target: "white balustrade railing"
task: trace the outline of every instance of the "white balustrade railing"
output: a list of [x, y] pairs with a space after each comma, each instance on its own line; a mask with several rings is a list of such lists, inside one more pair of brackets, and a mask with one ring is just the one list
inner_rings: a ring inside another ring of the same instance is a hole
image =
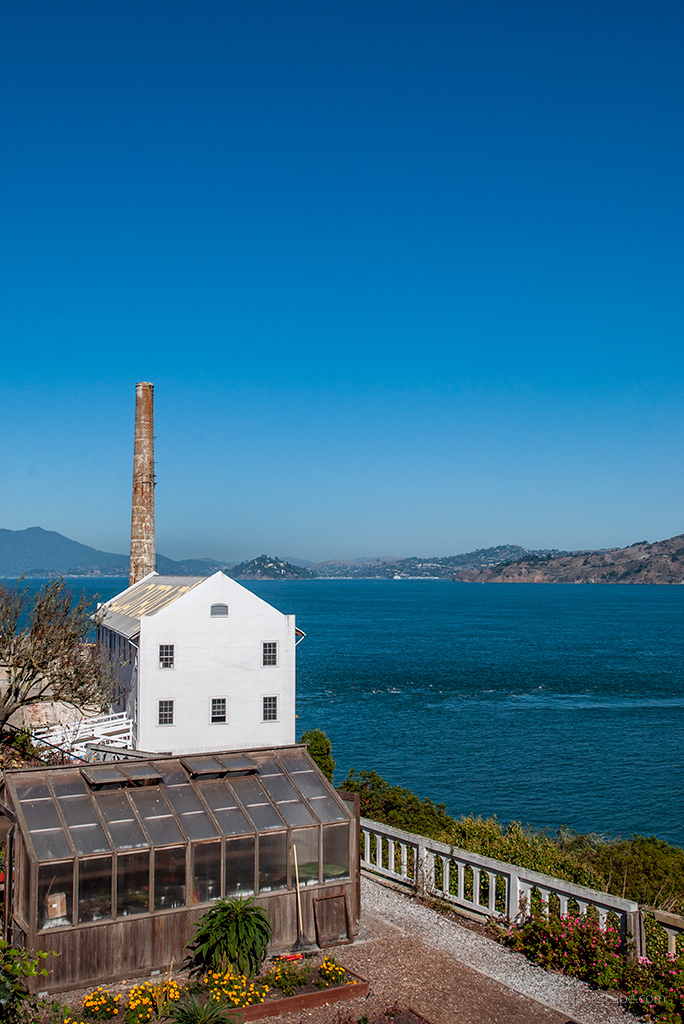
[[630, 932], [634, 938], [637, 956], [645, 953], [639, 905], [635, 902], [568, 882], [534, 871], [463, 850], [361, 817], [361, 868], [441, 899], [471, 913], [486, 917], [516, 919], [520, 913], [531, 907], [533, 892], [537, 893], [544, 908], [548, 910], [551, 900], [562, 915], [572, 912], [583, 916], [591, 906], [603, 924], [613, 914], [623, 940]]
[[92, 743], [117, 745], [121, 747], [130, 747], [132, 743], [132, 719], [124, 712], [107, 714], [95, 717], [85, 717], [71, 724], [65, 725], [57, 725], [35, 729], [33, 733], [34, 742], [40, 744], [41, 740], [80, 757], [87, 757], [86, 744]]

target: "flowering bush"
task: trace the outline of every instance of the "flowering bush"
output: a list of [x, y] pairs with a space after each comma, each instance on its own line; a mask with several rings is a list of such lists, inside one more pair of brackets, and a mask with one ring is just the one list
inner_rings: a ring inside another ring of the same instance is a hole
[[596, 987], [607, 989], [614, 989], [623, 987], [627, 965], [627, 957], [617, 929], [609, 924], [604, 927], [594, 917], [563, 915], [557, 917], [540, 914], [532, 914], [521, 927], [515, 927], [502, 935], [503, 941], [539, 965], [573, 975]]
[[166, 979], [158, 983], [145, 982], [132, 988], [129, 994], [126, 1010], [126, 1024], [146, 1024], [155, 1016], [159, 1016], [180, 999], [181, 989], [175, 980]]
[[629, 958], [627, 950], [621, 945], [617, 931], [610, 925], [603, 928], [595, 918], [586, 917], [531, 915], [522, 926], [506, 930], [496, 929], [498, 939], [517, 950], [539, 965], [573, 975], [599, 988], [620, 989], [626, 994], [620, 1000], [627, 1009], [642, 1019], [660, 1024], [684, 1024], [684, 955], [653, 953], [652, 958], [642, 957], [635, 961]]
[[83, 1001], [82, 1008], [85, 1013], [96, 1020], [107, 1020], [119, 1014], [119, 1005], [122, 998], [120, 994], [114, 995], [101, 986], [86, 996]]
[[230, 1007], [241, 1007], [264, 1002], [268, 990], [268, 985], [258, 986], [248, 980], [246, 975], [237, 973], [229, 967], [227, 970], [210, 972], [203, 976], [202, 981], [208, 990], [210, 1000], [226, 1002]]
[[317, 983], [320, 988], [335, 986], [344, 984], [346, 979], [346, 972], [333, 957], [326, 956], [323, 961], [319, 969], [319, 979]]
[[662, 1024], [681, 1024], [684, 1020], [684, 959], [670, 953], [654, 962], [643, 956], [632, 969], [626, 1002], [627, 1008], [633, 1013], [646, 1020], [658, 1021]]
[[279, 989], [286, 998], [295, 995], [298, 987], [303, 987], [307, 985], [312, 968], [310, 963], [305, 963], [299, 967], [294, 963], [283, 960], [277, 960], [264, 979], [269, 986]]

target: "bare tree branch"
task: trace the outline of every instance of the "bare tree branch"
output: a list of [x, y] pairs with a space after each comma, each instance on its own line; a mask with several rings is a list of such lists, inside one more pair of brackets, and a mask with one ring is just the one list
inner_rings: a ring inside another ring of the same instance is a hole
[[0, 686], [0, 732], [11, 717], [19, 710], [46, 700], [61, 702], [88, 712], [97, 712], [108, 708], [114, 689], [114, 666], [106, 653], [88, 639], [100, 620], [99, 614], [91, 615], [89, 601], [83, 593], [76, 602], [62, 579], [48, 581], [32, 598], [27, 587], [20, 589], [21, 579], [14, 590], [5, 586], [0, 587], [0, 670], [4, 670], [5, 680]]

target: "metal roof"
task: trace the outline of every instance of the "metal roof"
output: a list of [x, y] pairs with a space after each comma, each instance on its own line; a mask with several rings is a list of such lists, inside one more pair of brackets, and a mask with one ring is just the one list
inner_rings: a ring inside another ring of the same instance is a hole
[[201, 576], [161, 576], [155, 573], [149, 576], [102, 605], [100, 611], [104, 613], [103, 625], [130, 639], [139, 632], [141, 617], [153, 615], [164, 608], [208, 578]]

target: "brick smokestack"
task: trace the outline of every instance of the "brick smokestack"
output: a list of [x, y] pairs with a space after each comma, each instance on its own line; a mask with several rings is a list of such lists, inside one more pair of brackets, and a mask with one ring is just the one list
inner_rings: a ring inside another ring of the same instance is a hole
[[133, 584], [156, 569], [155, 536], [155, 513], [154, 490], [155, 484], [154, 451], [153, 396], [154, 384], [147, 382], [136, 383], [136, 399], [133, 484], [129, 585]]

